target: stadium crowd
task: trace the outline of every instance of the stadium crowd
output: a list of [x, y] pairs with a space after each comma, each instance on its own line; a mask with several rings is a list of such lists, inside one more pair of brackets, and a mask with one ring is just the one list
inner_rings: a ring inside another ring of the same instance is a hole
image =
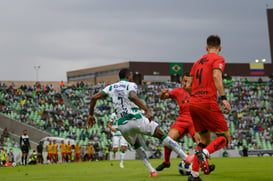
[[[52, 133], [56, 136], [73, 139], [82, 146], [92, 144], [98, 156], [95, 160], [103, 158], [111, 149], [111, 140], [112, 134], [107, 125], [110, 115], [113, 111], [110, 99], [99, 100], [97, 104], [96, 111], [97, 122], [92, 129], [87, 129], [85, 120], [87, 119], [90, 100], [91, 96], [106, 86], [105, 82], [90, 86], [86, 83], [80, 82], [75, 85], [61, 85], [61, 92], [57, 92], [52, 85], [43, 86], [38, 81], [35, 85], [31, 86], [24, 85], [17, 87], [0, 83], [0, 113], [35, 127]], [[231, 143], [227, 149], [242, 149], [245, 145], [250, 149], [272, 149], [273, 145], [273, 86], [272, 81], [266, 82], [250, 82], [246, 79], [237, 80], [231, 79], [224, 79], [225, 91], [229, 100], [232, 105], [232, 113], [226, 116], [232, 137]], [[166, 133], [178, 115], [178, 110], [177, 103], [171, 99], [162, 101], [159, 98], [160, 93], [163, 88], [173, 89], [182, 85], [181, 84], [172, 82], [160, 83], [147, 84], [139, 86], [139, 96], [151, 110], [155, 119]], [[181, 139], [182, 144], [185, 149], [192, 149], [195, 145], [189, 136]], [[153, 138], [149, 138], [146, 142], [149, 149], [155, 151], [161, 144]], [[1, 135], [0, 146], [4, 144], [5, 136]]]

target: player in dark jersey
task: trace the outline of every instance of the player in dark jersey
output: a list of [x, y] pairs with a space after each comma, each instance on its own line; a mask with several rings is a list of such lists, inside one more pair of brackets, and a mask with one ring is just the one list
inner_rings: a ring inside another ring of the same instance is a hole
[[27, 130], [25, 130], [24, 129], [23, 134], [24, 135], [20, 136], [20, 147], [22, 152], [22, 156], [21, 159], [22, 165], [27, 165], [28, 162], [27, 162], [29, 150], [30, 148], [29, 136], [27, 134]]
[[[177, 119], [174, 124], [170, 127], [168, 134], [173, 140], [177, 140], [178, 138], [182, 138], [185, 134], [189, 133], [194, 141], [198, 144], [200, 140], [200, 135], [198, 134], [199, 133], [195, 134], [196, 133], [192, 120], [189, 110], [189, 102], [190, 96], [188, 92], [183, 88], [185, 85], [187, 80], [189, 77], [189, 72], [183, 74], [181, 82], [183, 86], [183, 87], [180, 87], [176, 88], [169, 92], [167, 88], [163, 89], [160, 95], [160, 99], [167, 99], [172, 98], [176, 100], [180, 110], [179, 111], [179, 115]], [[165, 168], [169, 168], [170, 166], [170, 158], [172, 150], [164, 145], [164, 157], [165, 159], [163, 163], [156, 168], [157, 171], [161, 171]]]
[[40, 140], [39, 145], [38, 144], [36, 149], [37, 151], [37, 162], [38, 164], [42, 164], [43, 162], [43, 154], [42, 156], [43, 150], [43, 142], [41, 141]]
[[[209, 155], [227, 145], [230, 139], [230, 136], [226, 121], [221, 110], [218, 105], [217, 100], [217, 90], [221, 97], [221, 101], [227, 113], [231, 111], [231, 107], [225, 95], [222, 77], [225, 65], [225, 61], [223, 57], [218, 55], [221, 50], [221, 41], [219, 37], [214, 35], [212, 35], [207, 38], [207, 44], [206, 49], [208, 53], [200, 58], [193, 66], [190, 74], [191, 76], [186, 84], [186, 90], [191, 91], [190, 106], [190, 111], [196, 131], [200, 133], [201, 141], [197, 146], [191, 174], [188, 179], [190, 181], [198, 181], [202, 180], [199, 176], [199, 166], [205, 174], [209, 174], [209, 169], [207, 159]], [[216, 132], [217, 138], [211, 142], [211, 136], [210, 132]]]

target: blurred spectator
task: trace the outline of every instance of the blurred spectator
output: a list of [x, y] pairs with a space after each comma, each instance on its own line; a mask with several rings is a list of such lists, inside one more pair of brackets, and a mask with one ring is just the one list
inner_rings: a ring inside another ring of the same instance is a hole
[[88, 159], [89, 161], [94, 160], [94, 148], [93, 147], [89, 142], [87, 146], [86, 145]]
[[33, 165], [37, 164], [37, 154], [35, 150], [33, 150], [33, 151], [29, 158], [29, 165]]
[[39, 145], [38, 144], [36, 149], [37, 151], [37, 163], [39, 164], [43, 164], [43, 142], [41, 141], [40, 140]]
[[7, 152], [4, 148], [1, 153], [1, 158], [2, 164], [1, 162], [2, 166], [6, 166], [7, 153], [5, 152]]
[[3, 136], [6, 138], [10, 137], [10, 134], [8, 130], [7, 129], [6, 127], [3, 131]]
[[14, 149], [10, 148], [8, 154], [7, 153], [8, 159], [8, 163], [12, 163], [16, 160], [14, 160], [14, 155], [13, 150]]

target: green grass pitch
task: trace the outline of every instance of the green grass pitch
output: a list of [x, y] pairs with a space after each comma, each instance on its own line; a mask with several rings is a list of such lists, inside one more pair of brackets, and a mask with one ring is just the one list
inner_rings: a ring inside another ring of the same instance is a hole
[[[15, 167], [0, 167], [0, 175], [1, 181], [122, 181], [120, 180], [129, 181], [149, 181], [153, 180], [160, 181], [186, 181], [188, 176], [181, 176], [178, 171], [178, 165], [181, 159], [171, 159], [171, 167], [166, 169], [162, 172], [158, 172], [158, 177], [154, 178], [149, 178], [149, 173], [140, 160], [124, 160], [125, 169], [119, 168], [119, 161], [99, 161], [75, 163], [71, 163], [47, 165], [21, 166]], [[211, 175], [205, 175], [201, 174], [202, 180], [207, 181], [261, 181], [259, 180], [268, 181], [273, 180], [273, 157], [245, 157], [241, 158], [214, 158], [210, 160], [210, 163], [216, 164], [216, 169]], [[155, 167], [161, 163], [164, 159], [150, 159], [151, 163]]]

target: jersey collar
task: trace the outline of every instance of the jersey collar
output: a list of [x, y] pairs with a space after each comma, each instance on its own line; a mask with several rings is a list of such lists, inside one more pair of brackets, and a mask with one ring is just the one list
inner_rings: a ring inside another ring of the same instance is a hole
[[130, 82], [126, 79], [120, 79], [120, 81], [125, 81]]

